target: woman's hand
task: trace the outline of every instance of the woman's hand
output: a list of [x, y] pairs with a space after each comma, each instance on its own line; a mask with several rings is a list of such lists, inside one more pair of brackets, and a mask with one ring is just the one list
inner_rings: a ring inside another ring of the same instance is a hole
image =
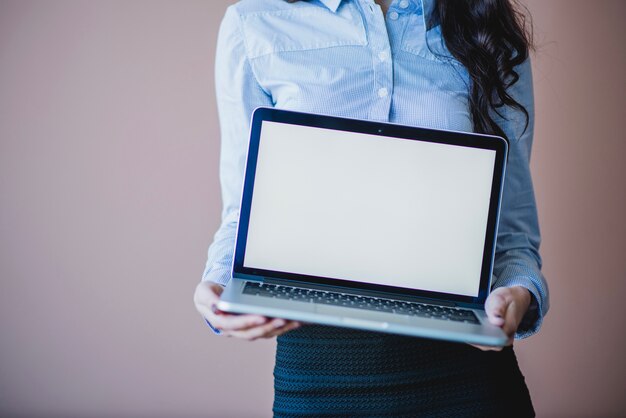
[[[511, 345], [515, 334], [521, 322], [529, 307], [531, 300], [530, 292], [525, 288], [518, 285], [513, 287], [501, 287], [494, 290], [490, 293], [485, 303], [485, 310], [487, 314], [489, 322], [494, 325], [501, 327], [505, 334], [509, 337], [507, 345]], [[491, 350], [500, 351], [503, 347], [496, 347], [473, 345], [478, 348], [485, 351]]]
[[236, 314], [229, 314], [218, 310], [216, 305], [224, 288], [218, 284], [210, 282], [202, 282], [197, 285], [194, 295], [194, 301], [196, 308], [213, 327], [221, 331], [223, 335], [245, 339], [251, 341], [261, 338], [271, 338], [282, 334], [293, 329], [297, 328], [301, 325], [299, 322], [275, 318], [275, 319], [265, 317], [260, 315]]

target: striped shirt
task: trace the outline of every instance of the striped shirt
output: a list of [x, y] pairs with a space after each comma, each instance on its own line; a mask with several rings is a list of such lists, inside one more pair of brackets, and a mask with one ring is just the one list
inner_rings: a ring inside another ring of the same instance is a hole
[[[451, 56], [444, 43], [440, 27], [433, 14], [434, 0], [393, 0], [385, 16], [373, 0], [317, 0], [290, 4], [283, 0], [243, 0], [229, 7], [220, 28], [216, 56], [216, 91], [221, 130], [220, 175], [223, 201], [222, 222], [209, 249], [203, 279], [224, 285], [231, 279], [233, 253], [247, 148], [251, 113], [257, 106], [273, 106], [278, 108], [441, 129], [472, 132], [473, 128], [468, 103], [469, 78], [466, 69]], [[526, 61], [516, 69], [521, 79], [508, 89], [510, 94], [531, 114], [528, 127], [523, 113], [510, 108], [503, 109], [496, 119], [511, 142], [495, 256], [493, 287], [524, 286], [533, 296], [532, 320], [517, 331], [516, 338], [524, 338], [538, 331], [549, 306], [547, 284], [541, 272], [540, 235], [529, 162], [533, 137], [533, 92], [530, 62]]]

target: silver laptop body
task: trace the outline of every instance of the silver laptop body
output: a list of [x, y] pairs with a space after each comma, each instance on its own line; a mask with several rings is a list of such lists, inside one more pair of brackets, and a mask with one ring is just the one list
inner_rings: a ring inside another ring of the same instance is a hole
[[319, 324], [494, 346], [506, 344], [507, 338], [500, 328], [489, 324], [483, 308], [490, 286], [501, 197], [508, 147], [506, 140], [499, 137], [429, 129], [264, 108], [258, 108], [253, 115], [233, 265], [233, 277], [217, 305], [220, 310], [237, 313], [252, 313]]

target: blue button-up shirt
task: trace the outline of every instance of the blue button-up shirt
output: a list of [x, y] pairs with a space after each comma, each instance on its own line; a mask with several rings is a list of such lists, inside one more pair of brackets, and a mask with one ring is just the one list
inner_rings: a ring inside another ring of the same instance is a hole
[[[248, 139], [251, 112], [258, 106], [273, 106], [286, 109], [450, 130], [473, 131], [468, 102], [468, 74], [464, 67], [450, 55], [443, 41], [439, 24], [433, 17], [434, 0], [394, 0], [385, 16], [374, 0], [323, 0], [289, 3], [283, 0], [244, 0], [228, 8], [219, 32], [216, 60], [216, 88], [222, 143], [220, 166], [223, 205], [222, 222], [209, 249], [203, 279], [225, 285], [230, 279]], [[510, 88], [509, 93], [526, 108], [530, 115], [528, 127], [523, 113], [508, 108], [503, 110], [497, 120], [511, 142], [497, 243], [494, 271], [493, 287], [524, 286], [535, 297], [536, 319], [527, 329], [519, 330], [516, 337], [523, 338], [537, 331], [548, 308], [548, 289], [541, 272], [540, 236], [529, 162], [533, 137], [533, 93], [530, 63], [526, 62], [517, 69], [521, 79]]]

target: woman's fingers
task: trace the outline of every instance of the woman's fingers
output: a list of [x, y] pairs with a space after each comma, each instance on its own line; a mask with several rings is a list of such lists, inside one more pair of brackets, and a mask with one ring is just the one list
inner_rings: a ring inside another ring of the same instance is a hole
[[266, 324], [259, 326], [255, 327], [245, 330], [238, 330], [232, 331], [227, 333], [227, 335], [252, 341], [261, 338], [267, 338], [275, 332], [288, 325], [288, 323], [293, 321], [287, 321], [283, 319], [273, 319]]
[[468, 344], [483, 351], [500, 351], [504, 348], [501, 346], [487, 346], [472, 344]]
[[518, 286], [502, 288], [496, 289], [489, 295], [485, 304], [485, 309], [490, 322], [495, 325], [500, 326], [507, 335], [512, 339], [530, 304], [530, 292], [525, 288]]
[[235, 314], [231, 314], [219, 311], [216, 306], [223, 289], [219, 284], [207, 282], [204, 282], [197, 285], [194, 295], [194, 301], [196, 308], [202, 316], [208, 320], [213, 327], [222, 331], [224, 335], [251, 340], [262, 338], [271, 338], [275, 336], [280, 335], [301, 325], [299, 322], [280, 319], [272, 319], [259, 315]]
[[504, 323], [502, 329], [509, 338], [509, 343], [512, 344], [514, 336], [518, 328], [521, 321], [526, 310], [520, 313], [520, 309], [514, 298], [507, 305], [504, 317]]
[[201, 282], [196, 287], [194, 294], [194, 304], [197, 310], [210, 322], [213, 318], [217, 310], [216, 305], [219, 300], [220, 295], [222, 291], [220, 286], [216, 284], [207, 282]]
[[268, 321], [268, 318], [260, 315], [241, 315], [229, 314], [218, 311], [217, 312], [208, 306], [200, 303], [196, 305], [197, 310], [207, 319], [214, 328], [224, 331], [240, 330], [249, 328], [264, 324]]
[[269, 319], [260, 315], [235, 315], [222, 312], [217, 309], [216, 305], [223, 290], [221, 285], [214, 283], [204, 282], [197, 285], [194, 297], [194, 301], [196, 308], [211, 324], [214, 328], [226, 331], [246, 329], [266, 323]]
[[508, 303], [507, 298], [498, 291], [500, 289], [497, 289], [489, 295], [485, 303], [485, 311], [487, 315], [489, 322], [497, 326], [501, 327], [505, 324], [505, 320], [508, 307]]
[[243, 315], [221, 314], [218, 315], [214, 314], [206, 319], [216, 328], [223, 331], [233, 331], [251, 328], [267, 323], [267, 318], [259, 315]]
[[[511, 336], [508, 331], [509, 325], [507, 323], [510, 319], [509, 305], [510, 299], [505, 295], [506, 289], [502, 288], [498, 288], [489, 295], [485, 303], [485, 309], [489, 322], [494, 325], [502, 328], [509, 338], [507, 345], [511, 345], [512, 341]], [[499, 346], [486, 346], [473, 344], [469, 344], [474, 347], [484, 351], [501, 351], [503, 347]]]
[[[530, 302], [530, 294], [527, 289], [517, 286], [511, 287], [504, 287], [496, 289], [489, 295], [485, 303], [485, 309], [489, 322], [494, 325], [501, 327], [504, 333], [509, 337], [506, 345], [511, 345], [515, 334]], [[500, 350], [502, 347], [492, 347], [473, 345], [473, 346], [482, 350]]]
[[272, 332], [263, 338], [271, 338], [276, 337], [294, 329], [295, 329], [299, 328], [302, 324], [300, 322], [296, 321], [287, 321], [287, 324], [282, 327], [276, 329]]
[[205, 306], [210, 308], [218, 302], [223, 289], [220, 285], [214, 283], [204, 282], [200, 282], [196, 287], [194, 294], [194, 303], [196, 307], [199, 311], [199, 306]]

